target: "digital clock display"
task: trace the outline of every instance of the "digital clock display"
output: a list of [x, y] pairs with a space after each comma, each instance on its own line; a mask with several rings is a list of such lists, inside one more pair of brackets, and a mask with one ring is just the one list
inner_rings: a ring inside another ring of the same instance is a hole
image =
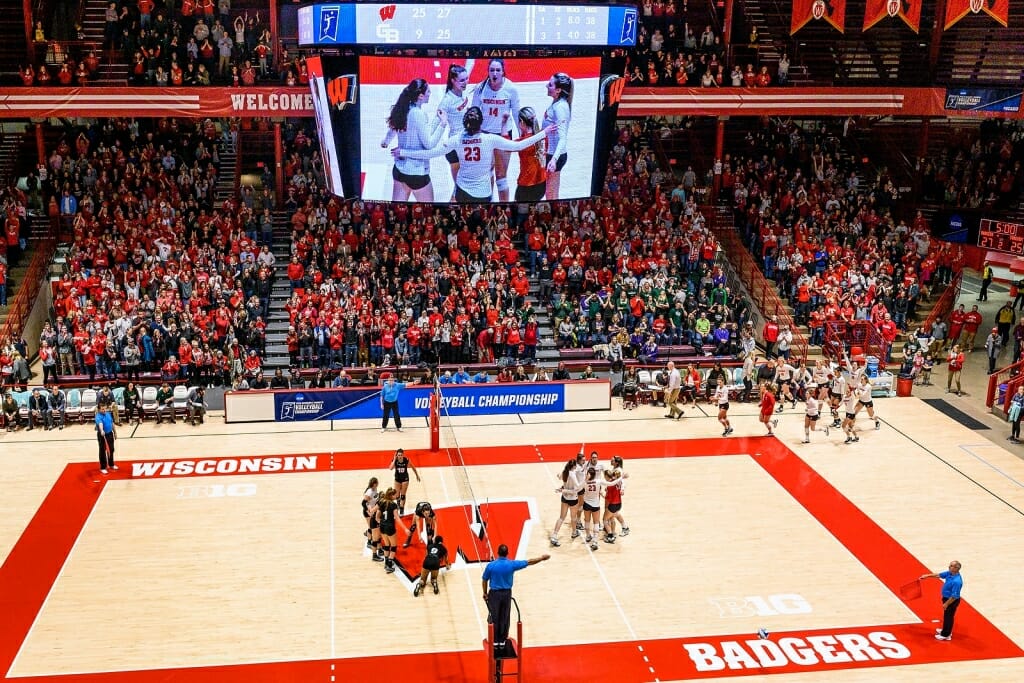
[[631, 47], [636, 45], [637, 11], [635, 6], [601, 5], [536, 5], [495, 3], [481, 4], [318, 4], [299, 8], [299, 46], [333, 45], [488, 46], [530, 46]]
[[980, 219], [978, 247], [1019, 255], [1024, 255], [1024, 224], [1020, 224], [990, 219]]

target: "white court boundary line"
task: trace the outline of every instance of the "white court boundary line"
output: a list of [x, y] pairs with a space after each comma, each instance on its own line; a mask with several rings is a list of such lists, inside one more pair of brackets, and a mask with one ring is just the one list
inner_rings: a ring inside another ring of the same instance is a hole
[[997, 444], [989, 442], [984, 444], [977, 444], [959, 445], [959, 448], [994, 471], [1008, 480], [1018, 487], [1024, 488], [1024, 483], [1016, 479], [972, 450], [974, 448], [990, 447], [999, 448]]
[[[8, 670], [5, 674], [5, 678], [13, 678], [11, 672], [15, 670], [19, 658], [25, 646], [29, 643], [35, 628], [46, 608], [54, 589], [60, 582], [66, 568], [71, 560], [78, 545], [85, 534], [94, 513], [99, 506], [102, 491], [92, 506], [86, 519], [79, 531], [57, 575], [48, 590], [45, 598], [34, 618], [32, 624], [26, 634]], [[55, 674], [30, 674], [34, 676], [43, 675], [57, 675]]]

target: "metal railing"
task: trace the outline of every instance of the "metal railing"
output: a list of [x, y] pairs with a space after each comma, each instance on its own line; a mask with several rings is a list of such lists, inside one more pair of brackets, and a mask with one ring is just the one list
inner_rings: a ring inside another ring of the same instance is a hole
[[[1011, 401], [1019, 386], [1024, 385], [1024, 359], [999, 370], [989, 376], [985, 403], [986, 407], [1003, 417], [1007, 415]], [[999, 394], [1000, 385], [1005, 385], [1005, 390], [1000, 398]]]
[[[776, 284], [765, 277], [760, 267], [742, 242], [735, 228], [730, 225], [723, 225], [716, 215], [715, 220], [709, 222], [712, 231], [725, 253], [734, 270], [744, 284], [754, 306], [765, 319], [775, 315], [779, 325], [788, 325], [793, 334], [793, 341], [791, 345], [792, 357], [805, 359], [808, 355], [808, 339], [797, 326], [787, 307], [779, 296]], [[756, 330], [759, 340], [763, 343], [760, 330]]]
[[56, 240], [45, 240], [36, 243], [33, 256], [25, 272], [22, 284], [14, 298], [9, 304], [6, 321], [0, 331], [0, 340], [16, 340], [20, 338], [26, 322], [34, 307], [41, 288], [46, 281], [49, 265], [53, 258], [56, 248]]

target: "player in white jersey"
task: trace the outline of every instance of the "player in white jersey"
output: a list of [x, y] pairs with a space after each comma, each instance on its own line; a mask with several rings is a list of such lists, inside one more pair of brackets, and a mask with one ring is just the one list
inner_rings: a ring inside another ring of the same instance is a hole
[[[483, 115], [481, 131], [508, 138], [515, 122], [518, 118], [520, 108], [518, 91], [515, 85], [506, 78], [504, 59], [494, 58], [488, 63], [488, 77], [474, 89], [472, 104], [480, 108]], [[498, 190], [499, 202], [509, 202], [509, 189], [507, 177], [510, 150], [499, 148], [493, 159], [494, 183]]]
[[[820, 415], [820, 403], [817, 397], [817, 392], [818, 386], [814, 383], [809, 383], [806, 388], [806, 404], [804, 428], [805, 436], [803, 443], [810, 443], [810, 431], [819, 431], [816, 426]], [[827, 437], [829, 433], [829, 429], [827, 425], [822, 429]]]
[[[535, 135], [516, 141], [480, 131], [483, 116], [479, 107], [473, 106], [467, 110], [463, 120], [463, 132], [450, 138], [441, 145], [429, 150], [408, 150], [397, 148], [392, 151], [394, 155], [422, 159], [427, 159], [445, 154], [454, 149], [459, 155], [460, 165], [456, 180], [456, 197], [459, 202], [489, 202], [491, 197], [491, 172], [494, 156], [499, 150], [517, 151], [535, 144], [545, 136], [547, 129], [543, 129]], [[507, 194], [503, 201], [507, 201]]]
[[855, 412], [859, 415], [860, 409], [866, 409], [868, 414], [869, 418], [873, 420], [876, 430], [880, 429], [880, 421], [875, 414], [873, 406], [872, 387], [870, 380], [865, 373], [860, 376], [860, 385], [857, 389], [858, 397], [858, 404]]
[[851, 384], [847, 384], [844, 401], [845, 407], [845, 415], [842, 424], [843, 431], [847, 436], [844, 443], [847, 444], [859, 441], [859, 437], [855, 436], [855, 430], [856, 412], [859, 404], [858, 393], [855, 387]]
[[785, 359], [781, 356], [776, 359], [775, 374], [772, 382], [779, 387], [779, 403], [777, 407], [777, 412], [782, 412], [783, 408], [783, 402], [787, 400], [791, 402], [793, 409], [796, 405], [796, 400], [795, 396], [792, 392], [792, 387], [793, 377], [796, 369], [787, 363]]
[[621, 470], [615, 470], [616, 474], [610, 479], [600, 476], [602, 470], [593, 466], [588, 466], [586, 478], [582, 505], [586, 535], [586, 541], [592, 550], [597, 550], [597, 540], [599, 532], [603, 529], [603, 521], [601, 517], [601, 494], [604, 487], [616, 485], [622, 480]]
[[[388, 130], [381, 142], [382, 147], [387, 148], [397, 136], [397, 148], [408, 151], [417, 150], [429, 150], [439, 143], [447, 126], [447, 115], [439, 108], [437, 118], [430, 118], [420, 107], [429, 101], [430, 93], [429, 85], [424, 79], [414, 79], [400, 94], [388, 117]], [[395, 160], [392, 174], [394, 182], [392, 201], [408, 201], [410, 197], [423, 202], [433, 202], [433, 189], [429, 173], [429, 160], [399, 155]]]
[[829, 397], [833, 420], [832, 427], [839, 427], [843, 424], [840, 418], [839, 409], [842, 404], [846, 391], [846, 379], [842, 372], [841, 368], [834, 369], [831, 381], [830, 393]]
[[554, 128], [546, 137], [547, 152], [546, 156], [547, 168], [546, 190], [545, 195], [550, 202], [559, 198], [560, 172], [567, 162], [568, 136], [571, 113], [571, 107], [574, 83], [567, 74], [559, 72], [552, 75], [547, 84], [547, 94], [553, 101], [544, 114], [544, 126], [550, 125]]
[[729, 393], [723, 377], [718, 377], [717, 386], [714, 392], [713, 399], [718, 406], [718, 421], [723, 425], [724, 429], [722, 436], [727, 436], [734, 431], [728, 419], [729, 401]]
[[573, 538], [577, 537], [580, 533], [574, 528], [579, 517], [579, 508], [578, 501], [579, 491], [584, 488], [584, 482], [580, 477], [576, 459], [570, 459], [566, 464], [561, 475], [561, 486], [555, 490], [561, 495], [561, 505], [559, 517], [554, 527], [550, 540], [551, 545], [556, 547], [560, 545], [558, 534], [559, 530], [565, 519], [567, 512], [571, 511], [571, 523], [573, 530]]
[[[452, 63], [449, 67], [445, 92], [438, 106], [439, 111], [445, 111], [451, 131], [458, 131], [463, 129], [463, 118], [470, 105], [470, 100], [465, 91], [468, 83], [469, 73], [463, 66]], [[450, 165], [453, 181], [457, 176], [459, 165], [459, 157], [454, 149], [445, 155]], [[454, 188], [451, 200], [455, 199]]]

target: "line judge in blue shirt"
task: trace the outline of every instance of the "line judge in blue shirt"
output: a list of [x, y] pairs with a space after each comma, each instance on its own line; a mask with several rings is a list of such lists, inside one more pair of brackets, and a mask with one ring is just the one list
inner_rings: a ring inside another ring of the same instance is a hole
[[963, 579], [960, 573], [961, 563], [955, 560], [950, 563], [948, 570], [938, 573], [922, 575], [921, 579], [938, 578], [944, 581], [941, 592], [943, 611], [943, 625], [941, 629], [936, 629], [936, 640], [950, 641], [956, 611], [960, 602], [960, 597], [963, 584]]
[[384, 383], [380, 395], [380, 403], [383, 414], [381, 433], [386, 432], [389, 424], [389, 416], [393, 414], [396, 427], [398, 432], [402, 432], [402, 425], [398, 400], [399, 394], [406, 385], [404, 382], [396, 382], [394, 374], [390, 374]]
[[498, 558], [488, 563], [482, 575], [483, 597], [488, 606], [489, 614], [488, 621], [494, 625], [494, 646], [496, 650], [505, 648], [510, 624], [511, 594], [514, 573], [527, 567], [550, 559], [550, 555], [546, 554], [527, 560], [508, 560], [509, 549], [504, 543], [498, 547]]

